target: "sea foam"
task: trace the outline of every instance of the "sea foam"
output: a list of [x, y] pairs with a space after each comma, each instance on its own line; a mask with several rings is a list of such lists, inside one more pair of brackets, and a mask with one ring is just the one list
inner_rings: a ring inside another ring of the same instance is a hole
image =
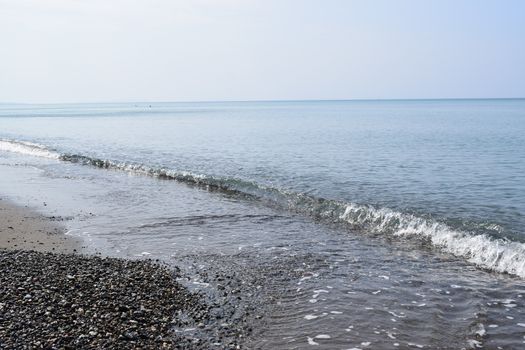
[[34, 143], [21, 141], [4, 140], [0, 139], [0, 151], [5, 151], [28, 155], [48, 158], [55, 159], [59, 159], [60, 154], [49, 149], [42, 145]]
[[377, 209], [371, 206], [348, 204], [344, 213], [339, 217], [344, 221], [376, 232], [399, 236], [414, 237], [429, 240], [432, 245], [448, 253], [461, 257], [478, 266], [499, 272], [509, 273], [525, 278], [525, 244], [504, 239], [497, 239], [484, 234], [455, 230], [445, 224], [384, 208]]

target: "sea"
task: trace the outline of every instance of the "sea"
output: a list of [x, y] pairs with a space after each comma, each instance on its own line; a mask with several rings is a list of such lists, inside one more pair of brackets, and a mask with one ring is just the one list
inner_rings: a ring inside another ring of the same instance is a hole
[[[242, 303], [259, 303], [256, 327], [246, 346], [261, 349], [471, 349], [525, 349], [525, 100], [519, 99], [436, 100], [289, 101], [65, 104], [0, 104], [0, 196], [28, 206], [65, 226], [67, 234], [81, 238], [88, 252], [108, 256], [155, 259], [179, 267], [188, 277], [184, 282], [194, 290], [212, 297], [219, 285], [202, 277], [215, 271], [236, 275], [241, 283], [238, 313], [248, 310]], [[196, 329], [179, 329], [195, 336]]]

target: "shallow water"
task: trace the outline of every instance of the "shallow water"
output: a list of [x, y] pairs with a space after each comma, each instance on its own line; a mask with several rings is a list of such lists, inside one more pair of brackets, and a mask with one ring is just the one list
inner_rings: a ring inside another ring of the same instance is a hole
[[258, 296], [271, 304], [250, 344], [258, 348], [419, 348], [520, 347], [525, 339], [523, 307], [525, 256], [523, 247], [525, 150], [525, 100], [487, 101], [301, 102], [170, 104], [136, 105], [4, 106], [0, 111], [0, 193], [63, 220], [70, 233], [84, 238], [90, 250], [109, 255], [158, 258], [185, 267], [196, 289], [214, 289], [199, 279], [199, 272], [227, 268], [248, 281], [254, 273], [261, 284]]

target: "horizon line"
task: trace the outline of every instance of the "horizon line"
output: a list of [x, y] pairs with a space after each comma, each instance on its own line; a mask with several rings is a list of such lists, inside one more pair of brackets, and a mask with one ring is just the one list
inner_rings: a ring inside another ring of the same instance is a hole
[[263, 99], [231, 100], [161, 100], [142, 101], [138, 100], [120, 101], [100, 101], [78, 102], [0, 102], [0, 105], [69, 105], [92, 104], [148, 104], [171, 103], [246, 103], [269, 102], [370, 102], [393, 101], [453, 101], [486, 100], [524, 100], [525, 97], [445, 97], [443, 98], [372, 98], [340, 99]]

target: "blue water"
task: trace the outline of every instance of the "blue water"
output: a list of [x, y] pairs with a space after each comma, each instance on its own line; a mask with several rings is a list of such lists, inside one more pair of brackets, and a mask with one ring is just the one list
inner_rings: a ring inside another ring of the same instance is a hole
[[[0, 155], [3, 160], [5, 179], [0, 191], [27, 203], [41, 196], [55, 201], [58, 214], [92, 211], [96, 214], [70, 224], [72, 229], [91, 232], [89, 239], [106, 241], [98, 245], [113, 246], [133, 256], [147, 249], [148, 253], [168, 256], [181, 246], [182, 251], [223, 250], [229, 254], [245, 246], [271, 248], [284, 244], [293, 249], [334, 256], [333, 250], [344, 245], [361, 259], [372, 259], [355, 247], [381, 241], [375, 251], [387, 250], [374, 258], [373, 266], [395, 264], [389, 268], [412, 274], [433, 271], [425, 280], [440, 279], [449, 281], [447, 274], [473, 268], [479, 276], [466, 278], [471, 282], [483, 277], [489, 285], [506, 274], [525, 278], [525, 100], [420, 100], [416, 101], [319, 101], [93, 104], [65, 105], [0, 105]], [[387, 263], [393, 249], [416, 255], [425, 261], [425, 270], [402, 260]], [[71, 194], [73, 204], [56, 195], [61, 190]], [[305, 243], [312, 240], [326, 248], [313, 248]], [[447, 260], [445, 267], [432, 261], [436, 258]], [[510, 288], [516, 295], [521, 292], [521, 286]], [[183, 241], [175, 226], [186, 232]], [[184, 243], [187, 239], [199, 239], [197, 244]], [[206, 235], [210, 231], [224, 232], [213, 236]], [[38, 186], [27, 185], [36, 181]]]

